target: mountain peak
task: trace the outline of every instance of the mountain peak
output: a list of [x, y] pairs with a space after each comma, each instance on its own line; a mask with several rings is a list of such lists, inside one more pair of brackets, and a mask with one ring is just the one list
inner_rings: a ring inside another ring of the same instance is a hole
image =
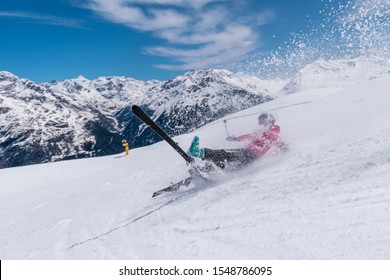
[[1, 80], [12, 79], [17, 79], [20, 78], [15, 75], [7, 71], [0, 71], [0, 82]]
[[86, 81], [90, 81], [88, 79], [81, 75], [78, 76], [78, 77], [73, 80], [79, 81], [83, 81], [82, 82]]

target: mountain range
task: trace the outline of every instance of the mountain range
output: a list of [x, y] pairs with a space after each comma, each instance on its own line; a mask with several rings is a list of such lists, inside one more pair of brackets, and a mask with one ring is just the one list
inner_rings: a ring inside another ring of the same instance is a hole
[[191, 131], [209, 122], [224, 116], [274, 99], [281, 84], [270, 83], [244, 74], [235, 74], [226, 70], [194, 70], [168, 81], [140, 81], [126, 77], [103, 77], [93, 80], [89, 80], [81, 76], [74, 79], [37, 84], [32, 81], [18, 77], [6, 71], [0, 72], [0, 168], [11, 167], [70, 159], [114, 154], [123, 151], [121, 140], [126, 139], [132, 148], [139, 147], [154, 143], [160, 140], [154, 133], [141, 124], [131, 112], [131, 105], [136, 104], [142, 107], [169, 134], [173, 136]]
[[372, 79], [387, 73], [390, 66], [390, 59], [377, 57], [361, 57], [356, 59], [340, 60], [319, 60], [307, 65], [289, 79], [271, 79], [263, 80], [255, 76], [216, 69], [206, 70], [194, 70], [167, 81], [141, 81], [126, 77], [103, 77], [93, 80], [89, 80], [81, 76], [73, 79], [38, 84], [5, 71], [0, 71], [0, 168], [10, 167], [80, 158], [108, 155], [123, 152], [122, 140], [126, 139], [132, 148], [145, 146], [161, 140], [131, 113], [131, 106], [136, 103], [147, 112], [169, 135], [174, 136], [190, 132], [206, 124], [222, 117], [285, 95], [313, 88], [346, 87], [359, 81]]

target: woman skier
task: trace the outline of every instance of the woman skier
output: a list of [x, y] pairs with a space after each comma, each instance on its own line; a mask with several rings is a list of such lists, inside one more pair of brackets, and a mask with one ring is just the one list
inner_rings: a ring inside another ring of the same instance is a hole
[[287, 145], [279, 139], [280, 127], [275, 124], [275, 117], [269, 113], [261, 113], [258, 118], [259, 129], [252, 133], [243, 135], [237, 137], [231, 136], [227, 137], [226, 140], [231, 141], [248, 141], [246, 148], [240, 149], [217, 149], [199, 148], [199, 137], [195, 136], [188, 151], [191, 156], [200, 158], [203, 160], [211, 161], [220, 168], [224, 168], [226, 163], [232, 163], [236, 165], [241, 166], [251, 163], [265, 154], [274, 146], [283, 151], [287, 151]]

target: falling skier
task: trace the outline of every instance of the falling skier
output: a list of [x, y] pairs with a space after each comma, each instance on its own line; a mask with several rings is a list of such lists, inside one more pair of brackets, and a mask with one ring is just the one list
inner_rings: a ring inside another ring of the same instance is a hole
[[269, 113], [261, 113], [258, 118], [259, 129], [252, 133], [239, 136], [238, 137], [232, 136], [227, 137], [226, 140], [231, 141], [248, 141], [248, 144], [246, 148], [238, 149], [219, 149], [199, 148], [199, 137], [195, 136], [188, 151], [191, 156], [212, 162], [219, 167], [223, 169], [226, 163], [233, 164], [237, 167], [244, 166], [251, 163], [265, 154], [274, 146], [283, 151], [287, 151], [288, 147], [287, 144], [283, 143], [279, 137], [280, 129], [279, 125], [275, 125], [275, 117]]
[[286, 151], [288, 146], [279, 139], [280, 126], [275, 125], [275, 119], [270, 113], [264, 113], [259, 116], [258, 121], [261, 129], [250, 134], [242, 135], [238, 137], [228, 137], [227, 140], [232, 141], [240, 141], [249, 140], [249, 144], [247, 148], [243, 149], [219, 150], [215, 150], [204, 148], [199, 148], [199, 139], [196, 135], [187, 153], [170, 137], [137, 105], [133, 105], [132, 108], [133, 113], [171, 146], [191, 167], [190, 172], [192, 175], [163, 189], [161, 189], [153, 193], [152, 197], [158, 196], [164, 193], [177, 191], [182, 186], [188, 186], [194, 178], [193, 175], [202, 179], [209, 180], [204, 176], [204, 172], [212, 171], [213, 168], [209, 168], [211, 164], [206, 164], [204, 168], [198, 167], [193, 157], [201, 158], [212, 162], [221, 168], [225, 168], [225, 163], [233, 163], [239, 166], [244, 166], [252, 162], [263, 155], [270, 150], [272, 146], [276, 146], [280, 150]]

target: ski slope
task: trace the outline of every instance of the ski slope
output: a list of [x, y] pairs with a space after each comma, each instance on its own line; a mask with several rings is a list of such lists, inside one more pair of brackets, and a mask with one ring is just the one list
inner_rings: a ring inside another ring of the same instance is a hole
[[[123, 154], [99, 158], [76, 160], [0, 170], [0, 259], [390, 259], [390, 73], [379, 77], [341, 86], [314, 88], [288, 95], [227, 117], [229, 134], [237, 135], [255, 130], [257, 117], [260, 112], [269, 111], [275, 115], [281, 128], [281, 138], [290, 145], [290, 151], [284, 154], [270, 154], [247, 168], [232, 174], [217, 174], [214, 183], [207, 185], [192, 185], [175, 193], [151, 199], [152, 192], [187, 177], [187, 167], [183, 160], [170, 146], [163, 142], [131, 151], [128, 157]], [[222, 118], [191, 133], [174, 138], [186, 150], [194, 134], [200, 136], [202, 147], [227, 148], [239, 145], [225, 141], [226, 132]]]

